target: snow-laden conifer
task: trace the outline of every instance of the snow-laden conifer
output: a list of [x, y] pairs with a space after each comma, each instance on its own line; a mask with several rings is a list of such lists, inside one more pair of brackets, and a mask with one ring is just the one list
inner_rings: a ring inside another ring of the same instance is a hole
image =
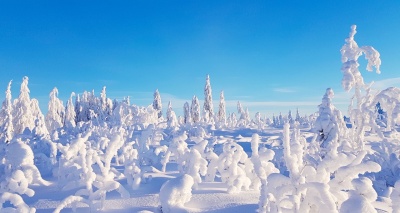
[[224, 96], [224, 92], [222, 91], [221, 90], [220, 97], [219, 107], [218, 116], [218, 122], [221, 124], [219, 125], [225, 126], [226, 122], [226, 105]]
[[193, 96], [191, 104], [190, 112], [191, 114], [191, 118], [194, 124], [195, 123], [199, 123], [201, 119], [200, 110], [200, 104], [198, 98], [195, 96]]
[[11, 91], [11, 85], [12, 81], [10, 81], [7, 87], [5, 100], [3, 102], [2, 107], [0, 111], [0, 143], [2, 142], [6, 142], [6, 143], [10, 142], [13, 136], [14, 131], [13, 122], [12, 108]]
[[[204, 90], [204, 110], [206, 115], [207, 113], [208, 119], [212, 119], [214, 115], [213, 107], [212, 92], [210, 81], [210, 79], [209, 75], [207, 75], [206, 80], [206, 82]], [[208, 122], [207, 120], [206, 122]]]
[[76, 93], [72, 92], [69, 99], [68, 99], [65, 111], [64, 125], [67, 129], [71, 129], [75, 127], [76, 125], [75, 121], [76, 119], [76, 114], [73, 103], [72, 98], [75, 94]]
[[48, 130], [50, 133], [57, 129], [62, 127], [64, 122], [65, 112], [64, 107], [62, 102], [58, 97], [58, 89], [55, 87], [50, 93], [49, 95], [50, 99], [48, 105], [48, 111], [46, 115], [46, 126]]
[[23, 133], [26, 129], [31, 130], [34, 128], [35, 124], [35, 119], [33, 115], [32, 116], [31, 104], [31, 100], [29, 95], [30, 91], [28, 87], [28, 77], [24, 76], [26, 77], [23, 77], [20, 89], [20, 93], [17, 99], [14, 100], [13, 120], [14, 132], [15, 134], [19, 134]]
[[158, 114], [158, 118], [161, 118], [162, 116], [162, 106], [161, 97], [159, 92], [158, 89], [156, 89], [153, 96], [154, 96], [153, 104], [152, 105], [155, 110], [157, 110]]

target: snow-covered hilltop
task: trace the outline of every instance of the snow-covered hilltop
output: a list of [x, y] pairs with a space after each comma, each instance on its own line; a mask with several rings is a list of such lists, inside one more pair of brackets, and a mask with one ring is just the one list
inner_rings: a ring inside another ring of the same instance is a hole
[[[227, 114], [224, 92], [220, 92], [218, 109], [214, 111], [210, 78], [206, 76], [203, 107], [196, 96], [183, 105], [183, 116], [178, 118], [170, 103], [163, 111], [160, 92], [155, 90], [153, 103], [145, 108], [131, 104], [128, 97], [121, 101], [108, 99], [105, 86], [98, 97], [94, 92], [72, 93], [65, 106], [58, 96], [58, 91], [56, 87], [50, 92], [47, 115], [40, 111], [38, 100], [30, 97], [27, 77], [23, 78], [18, 97], [13, 100], [11, 92], [12, 81], [7, 86], [0, 114], [0, 212], [68, 212], [72, 210], [80, 212], [96, 211], [115, 212], [239, 212], [246, 211], [257, 212], [400, 212], [400, 137], [399, 130], [400, 100], [400, 89], [391, 87], [381, 91], [373, 91], [370, 84], [364, 82], [359, 66], [358, 59], [363, 53], [368, 61], [367, 70], [371, 71], [374, 66], [378, 74], [381, 63], [379, 52], [370, 46], [358, 47], [355, 40], [356, 26], [352, 26], [350, 33], [341, 49], [343, 78], [342, 83], [344, 91], [354, 91], [354, 96], [349, 102], [349, 111], [343, 113], [333, 105], [334, 92], [330, 87], [321, 92], [322, 101], [314, 115], [301, 117], [299, 112], [265, 118], [258, 112], [250, 119], [249, 109], [237, 102], [237, 113]], [[348, 118], [344, 119], [343, 114], [348, 114]]]

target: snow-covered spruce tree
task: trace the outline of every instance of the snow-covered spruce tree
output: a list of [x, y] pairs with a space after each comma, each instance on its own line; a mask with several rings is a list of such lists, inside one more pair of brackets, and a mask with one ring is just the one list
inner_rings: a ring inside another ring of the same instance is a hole
[[13, 120], [14, 132], [16, 134], [22, 134], [25, 130], [26, 129], [31, 130], [33, 129], [35, 125], [34, 120], [35, 122], [35, 119], [32, 114], [31, 109], [31, 102], [30, 97], [29, 95], [30, 91], [28, 87], [28, 77], [24, 76], [22, 80], [19, 97], [18, 98], [14, 100]]
[[167, 111], [166, 112], [167, 122], [171, 122], [170, 121], [172, 118], [171, 112], [173, 111], [172, 106], [172, 104], [170, 100], [168, 103]]
[[[214, 115], [213, 108], [212, 95], [212, 91], [210, 81], [210, 79], [209, 75], [207, 75], [206, 80], [206, 82], [204, 90], [204, 110], [208, 117], [208, 119], [213, 119]], [[208, 122], [209, 122], [209, 120], [205, 121]]]
[[189, 105], [188, 101], [187, 103], [186, 101], [183, 107], [184, 113], [184, 118], [183, 116], [184, 122], [183, 120], [184, 124], [191, 124], [192, 121], [191, 116]]
[[57, 97], [58, 95], [58, 89], [55, 87], [50, 93], [49, 95], [50, 99], [48, 105], [48, 111], [46, 117], [46, 121], [45, 119], [47, 130], [51, 133], [55, 130], [62, 127], [64, 122], [63, 120], [65, 115], [65, 112], [63, 104], [61, 100]]
[[320, 143], [320, 146], [327, 151], [332, 149], [332, 147], [338, 147], [340, 140], [346, 139], [346, 134], [347, 128], [344, 122], [343, 117], [340, 111], [331, 103], [331, 99], [333, 98], [334, 94], [333, 90], [331, 88], [327, 88], [325, 93], [322, 99], [322, 103], [319, 106], [319, 115], [316, 120], [314, 130], [318, 135], [317, 139]]
[[193, 96], [190, 110], [191, 116], [191, 118], [194, 124], [199, 123], [201, 119], [200, 114], [200, 104], [198, 98], [195, 96]]
[[237, 103], [237, 108], [238, 114], [243, 114], [244, 111], [242, 106], [239, 100]]
[[258, 112], [255, 114], [254, 123], [257, 127], [260, 131], [263, 127], [263, 122], [261, 118], [261, 114], [262, 113]]
[[238, 123], [238, 126], [243, 127], [247, 127], [250, 123], [250, 117], [249, 112], [247, 107], [246, 106], [246, 110], [244, 110], [240, 116]]
[[161, 118], [162, 116], [162, 104], [160, 94], [158, 90], [159, 89], [156, 89], [153, 96], [154, 96], [153, 105], [152, 105], [154, 109], [158, 111], [158, 118]]
[[[32, 100], [31, 98], [31, 110], [32, 116], [34, 119], [34, 127], [32, 130], [33, 135], [40, 136], [48, 136], [49, 134], [48, 130], [47, 129], [44, 116], [40, 109], [38, 100], [33, 98]], [[59, 136], [55, 137], [58, 138], [58, 137]]]
[[300, 122], [298, 123], [302, 124], [301, 120], [301, 116], [300, 116], [298, 108], [297, 108], [296, 112], [296, 116], [295, 121]]
[[219, 107], [218, 116], [218, 121], [221, 126], [225, 126], [226, 124], [226, 105], [224, 96], [224, 92], [222, 91], [221, 90], [220, 97]]
[[106, 87], [104, 86], [100, 94], [100, 112], [101, 120], [105, 122], [105, 121], [109, 121], [111, 118], [113, 107], [113, 102], [111, 99], [107, 98], [106, 93]]
[[64, 126], [67, 129], [71, 129], [75, 127], [76, 125], [75, 121], [76, 117], [76, 114], [73, 103], [72, 98], [75, 94], [76, 93], [72, 92], [69, 99], [68, 99], [65, 111]]
[[172, 110], [172, 106], [171, 101], [169, 101], [168, 106], [167, 113], [166, 111], [167, 121], [167, 125], [169, 128], [173, 128], [173, 129], [178, 127], [179, 125], [179, 123], [176, 115], [173, 109]]
[[5, 142], [5, 143], [9, 143], [12, 139], [14, 130], [13, 125], [12, 109], [11, 92], [11, 85], [12, 81], [10, 81], [7, 88], [6, 93], [5, 91], [6, 96], [4, 101], [3, 102], [2, 107], [0, 111], [0, 143]]
[[292, 116], [291, 110], [289, 110], [287, 119], [288, 119], [289, 124], [293, 125], [292, 124], [294, 123], [294, 120]]

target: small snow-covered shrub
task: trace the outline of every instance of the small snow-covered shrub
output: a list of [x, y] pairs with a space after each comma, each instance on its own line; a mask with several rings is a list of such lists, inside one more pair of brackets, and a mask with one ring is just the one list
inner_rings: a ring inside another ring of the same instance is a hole
[[251, 180], [247, 175], [245, 169], [245, 163], [248, 162], [248, 156], [244, 151], [242, 147], [233, 141], [229, 141], [223, 145], [223, 152], [219, 155], [218, 160], [218, 168], [217, 166], [218, 171], [221, 176], [221, 180], [228, 185], [228, 193], [236, 193], [240, 192], [243, 188], [244, 190], [248, 190], [251, 184]]
[[190, 201], [192, 194], [192, 187], [194, 183], [193, 178], [189, 175], [185, 174], [179, 177], [169, 180], [163, 184], [160, 190], [159, 197], [161, 205], [161, 209], [163, 213], [172, 213], [184, 207], [184, 204]]

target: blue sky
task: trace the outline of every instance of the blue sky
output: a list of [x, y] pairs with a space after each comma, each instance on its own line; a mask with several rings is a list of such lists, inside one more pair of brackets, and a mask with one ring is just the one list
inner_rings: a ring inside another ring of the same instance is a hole
[[[358, 33], [355, 38], [360, 46], [372, 45], [381, 53], [382, 65], [382, 74], [369, 73], [361, 67], [366, 82], [376, 81], [379, 86], [400, 86], [400, 62], [398, 58], [400, 54], [400, 1], [230, 1], [173, 1], [159, 1], [144, 0], [134, 1], [0, 1], [0, 91], [4, 91], [9, 80], [13, 79], [13, 98], [18, 97], [19, 85], [23, 76], [28, 76], [31, 96], [40, 100], [42, 111], [47, 112], [48, 93], [56, 86], [59, 90], [59, 96], [65, 102], [71, 92], [80, 93], [93, 90], [98, 94], [103, 86], [107, 86], [107, 94], [111, 98], [131, 97], [131, 103], [143, 106], [151, 104], [154, 90], [159, 88], [165, 109], [167, 100], [171, 100], [177, 114], [181, 114], [184, 101], [190, 101], [194, 94], [202, 100], [206, 74], [210, 74], [215, 110], [218, 106], [219, 92], [224, 90], [229, 112], [235, 111], [235, 105], [238, 100], [253, 113], [258, 111], [269, 116], [280, 112], [285, 113], [298, 107], [302, 114], [316, 111], [326, 88], [331, 86], [337, 95], [335, 102], [340, 109], [346, 110], [347, 96], [341, 87], [340, 50], [352, 24], [357, 24]], [[4, 92], [0, 93], [0, 99], [4, 100]]]

